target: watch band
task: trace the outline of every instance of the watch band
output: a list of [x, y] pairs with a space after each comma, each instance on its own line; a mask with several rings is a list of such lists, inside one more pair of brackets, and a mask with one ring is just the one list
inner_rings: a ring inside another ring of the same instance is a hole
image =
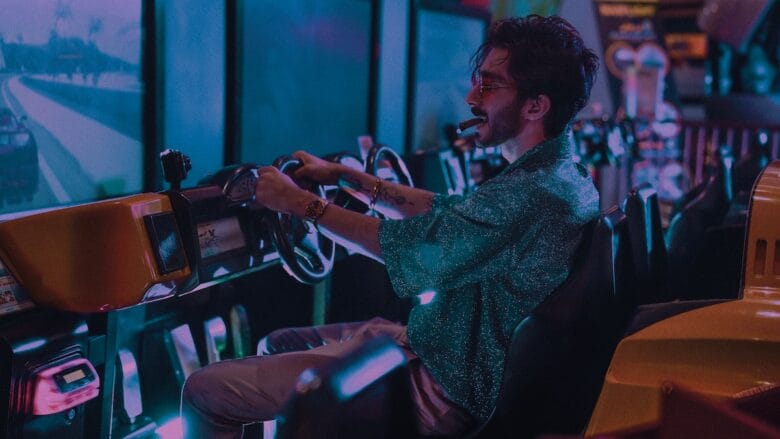
[[376, 178], [375, 182], [371, 190], [369, 204], [369, 209], [373, 210], [377, 201], [382, 188], [382, 181], [380, 178]]
[[304, 213], [304, 220], [308, 221], [316, 226], [317, 222], [322, 216], [325, 212], [326, 207], [330, 204], [328, 201], [318, 198], [311, 201], [306, 205]]

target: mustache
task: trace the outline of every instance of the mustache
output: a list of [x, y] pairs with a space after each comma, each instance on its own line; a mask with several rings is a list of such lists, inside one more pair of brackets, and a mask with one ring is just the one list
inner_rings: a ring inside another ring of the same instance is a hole
[[487, 114], [487, 113], [481, 110], [476, 107], [472, 107], [471, 106], [470, 111], [473, 115], [478, 117], [481, 118], [486, 118]]

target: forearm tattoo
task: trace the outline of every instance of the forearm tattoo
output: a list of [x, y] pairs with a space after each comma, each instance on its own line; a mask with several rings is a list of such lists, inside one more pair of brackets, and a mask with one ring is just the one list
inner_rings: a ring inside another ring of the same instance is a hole
[[379, 193], [378, 199], [385, 201], [388, 204], [400, 206], [407, 204], [414, 206], [414, 204], [411, 200], [407, 200], [401, 193], [393, 189], [383, 185]]
[[339, 180], [339, 186], [345, 187], [351, 189], [370, 195], [370, 188], [366, 188], [362, 186], [358, 178], [350, 175], [342, 175]]
[[[406, 205], [415, 206], [415, 203], [411, 200], [407, 199], [401, 192], [386, 185], [382, 185], [376, 199], [381, 200], [388, 205], [401, 206]], [[358, 178], [348, 174], [346, 175], [342, 175], [339, 180], [339, 186], [351, 189], [365, 194], [371, 196], [372, 188], [363, 186]], [[426, 200], [428, 210], [432, 209], [433, 198], [432, 197]]]

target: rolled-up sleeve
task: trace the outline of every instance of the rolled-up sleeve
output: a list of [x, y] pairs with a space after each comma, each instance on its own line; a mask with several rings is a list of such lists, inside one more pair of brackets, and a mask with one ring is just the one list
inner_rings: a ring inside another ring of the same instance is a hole
[[522, 238], [523, 222], [528, 215], [523, 215], [531, 206], [530, 196], [525, 193], [518, 193], [516, 188], [503, 187], [499, 184], [486, 185], [476, 192], [466, 197], [453, 196], [449, 197], [435, 196], [432, 211], [426, 214], [402, 220], [385, 220], [380, 224], [379, 239], [383, 257], [396, 294], [402, 297], [410, 297], [429, 291], [450, 290], [485, 278], [493, 272], [497, 274], [519, 257], [515, 252], [522, 251], [522, 246], [510, 246], [506, 244]]

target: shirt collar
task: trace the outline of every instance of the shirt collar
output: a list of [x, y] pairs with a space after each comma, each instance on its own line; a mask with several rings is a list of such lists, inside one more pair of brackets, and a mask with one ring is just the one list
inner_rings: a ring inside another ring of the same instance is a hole
[[507, 169], [513, 169], [518, 167], [527, 168], [531, 168], [555, 161], [561, 159], [570, 158], [574, 152], [571, 144], [568, 130], [565, 130], [557, 136], [548, 139], [534, 146], [523, 154], [507, 167]]

